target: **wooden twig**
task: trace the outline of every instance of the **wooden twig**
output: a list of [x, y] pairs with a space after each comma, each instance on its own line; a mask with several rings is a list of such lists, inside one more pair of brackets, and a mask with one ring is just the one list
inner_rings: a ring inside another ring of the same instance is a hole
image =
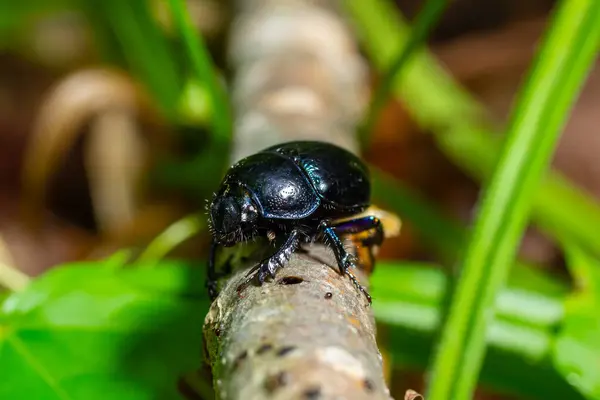
[[[207, 351], [212, 367], [217, 395], [223, 399], [294, 399], [299, 398], [390, 399], [382, 371], [382, 358], [376, 344], [374, 317], [366, 299], [353, 285], [347, 276], [339, 275], [331, 251], [315, 244], [307, 254], [295, 253], [286, 267], [278, 271], [276, 279], [259, 287], [252, 285], [238, 292], [246, 271], [235, 274], [224, 286], [206, 318], [204, 330]], [[235, 141], [232, 162], [276, 143], [297, 139], [313, 139], [329, 141], [356, 152], [355, 128], [367, 100], [366, 70], [350, 35], [331, 5], [324, 1], [268, 0], [239, 1], [238, 14], [231, 32], [230, 59], [236, 73], [232, 88], [236, 114]], [[364, 285], [367, 279], [361, 271], [355, 272]]]

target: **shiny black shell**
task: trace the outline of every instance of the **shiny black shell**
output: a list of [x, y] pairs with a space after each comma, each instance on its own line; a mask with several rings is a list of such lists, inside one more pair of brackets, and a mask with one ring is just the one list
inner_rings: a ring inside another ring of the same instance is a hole
[[252, 196], [261, 209], [261, 213], [264, 218], [277, 219], [301, 219], [310, 217], [329, 218], [336, 218], [354, 214], [369, 207], [371, 189], [368, 169], [358, 157], [346, 150], [326, 142], [310, 141], [294, 141], [270, 147], [241, 160], [230, 169], [223, 182], [222, 190], [231, 185], [242, 185]]

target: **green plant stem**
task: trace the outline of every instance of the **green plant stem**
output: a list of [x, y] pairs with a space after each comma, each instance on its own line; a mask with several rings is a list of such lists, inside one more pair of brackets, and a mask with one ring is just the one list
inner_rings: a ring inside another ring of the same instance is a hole
[[392, 62], [384, 75], [373, 96], [364, 126], [361, 129], [360, 135], [364, 146], [368, 145], [369, 138], [381, 110], [388, 99], [393, 87], [393, 83], [399, 76], [404, 66], [409, 61], [415, 50], [424, 43], [429, 33], [441, 16], [449, 1], [445, 0], [428, 0], [414, 22], [412, 32], [407, 42], [402, 44], [397, 56]]
[[[497, 161], [500, 138], [493, 134], [492, 124], [485, 110], [469, 94], [453, 81], [449, 75], [430, 53], [419, 49], [413, 55], [400, 76], [394, 81], [393, 90], [396, 97], [402, 100], [404, 105], [421, 128], [433, 134], [441, 150], [458, 166], [477, 179], [488, 177]], [[600, 225], [600, 207], [592, 198], [559, 174], [551, 171], [538, 190], [532, 215], [536, 224], [553, 237], [561, 235], [581, 243], [596, 253], [600, 253], [600, 243], [596, 227]], [[398, 48], [409, 40], [410, 29], [388, 0], [374, 0], [370, 2], [359, 0], [348, 0], [344, 4], [351, 16], [367, 52], [378, 69], [385, 70], [395, 56]]]
[[468, 246], [446, 325], [443, 330], [436, 357], [434, 361], [427, 398], [432, 400], [455, 399], [459, 400], [472, 398], [485, 353], [485, 336], [494, 311], [494, 299], [505, 281], [527, 221], [533, 198], [543, 171], [548, 164], [570, 109], [596, 55], [600, 30], [600, 4], [592, 0], [578, 0], [561, 2], [530, 76], [519, 96], [498, 164], [487, 189], [483, 193], [479, 215], [474, 228], [473, 236]]
[[137, 259], [135, 263], [142, 264], [149, 264], [156, 263], [172, 250], [183, 242], [201, 232], [206, 225], [200, 214], [193, 214], [184, 217], [178, 220], [173, 223], [151, 241], [146, 248]]
[[227, 96], [223, 87], [220, 83], [209, 53], [201, 37], [194, 31], [187, 12], [183, 0], [169, 0], [170, 9], [174, 18], [174, 22], [183, 40], [185, 45], [196, 76], [207, 88], [214, 112], [212, 119], [212, 124], [214, 132], [219, 140], [228, 140], [231, 134], [231, 116]]

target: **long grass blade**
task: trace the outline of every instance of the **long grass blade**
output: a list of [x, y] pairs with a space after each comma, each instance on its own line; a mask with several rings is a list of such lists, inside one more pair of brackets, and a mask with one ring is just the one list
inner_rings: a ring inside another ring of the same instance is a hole
[[535, 194], [544, 170], [548, 165], [571, 107], [597, 54], [600, 37], [600, 3], [593, 0], [564, 0], [559, 4], [529, 77], [518, 98], [498, 164], [482, 197], [473, 235], [466, 249], [462, 270], [433, 365], [427, 398], [431, 400], [466, 399], [472, 398], [485, 352], [485, 339], [488, 326], [494, 315], [494, 302], [505, 281], [519, 242], [525, 229]]

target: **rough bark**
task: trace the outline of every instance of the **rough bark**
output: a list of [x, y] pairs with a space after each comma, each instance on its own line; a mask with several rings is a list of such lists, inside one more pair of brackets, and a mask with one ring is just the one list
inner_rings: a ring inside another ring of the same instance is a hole
[[[278, 271], [276, 279], [259, 287], [252, 285], [238, 293], [238, 286], [244, 280], [245, 270], [233, 275], [213, 303], [205, 322], [205, 337], [218, 397], [225, 399], [292, 399], [297, 398], [390, 399], [382, 371], [382, 357], [377, 348], [373, 315], [367, 301], [346, 276], [339, 275], [331, 252], [318, 244], [310, 248], [310, 255], [296, 253], [286, 267]], [[356, 152], [355, 126], [364, 108], [367, 93], [366, 70], [350, 35], [331, 4], [325, 1], [269, 0], [238, 1], [238, 14], [231, 32], [230, 59], [236, 75], [232, 87], [236, 119], [233, 161], [276, 143], [297, 139], [326, 140]], [[356, 270], [357, 276], [364, 285], [368, 277]]]

